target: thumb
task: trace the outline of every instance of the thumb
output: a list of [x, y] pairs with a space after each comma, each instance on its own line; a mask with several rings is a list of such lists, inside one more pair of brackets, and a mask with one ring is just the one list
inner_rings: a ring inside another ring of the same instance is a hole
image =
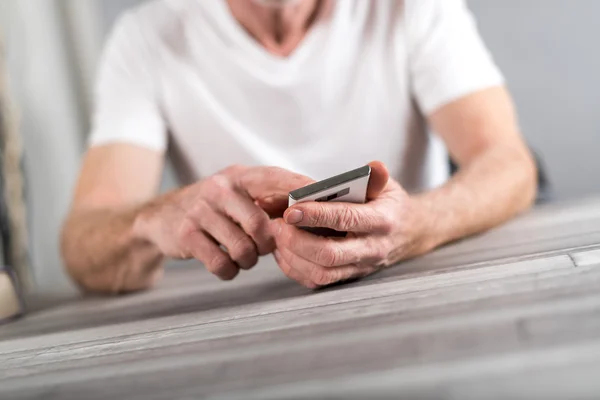
[[373, 161], [368, 164], [371, 168], [371, 172], [367, 192], [367, 196], [368, 200], [372, 200], [380, 195], [387, 185], [389, 178], [389, 173], [385, 164], [379, 161]]

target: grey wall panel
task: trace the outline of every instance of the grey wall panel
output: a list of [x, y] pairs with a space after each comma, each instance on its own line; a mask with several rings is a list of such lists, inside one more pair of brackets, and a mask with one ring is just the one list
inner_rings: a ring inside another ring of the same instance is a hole
[[600, 180], [596, 177], [600, 168], [600, 114], [598, 110], [600, 106], [600, 54], [597, 41], [600, 36], [600, 25], [597, 20], [600, 10], [600, 2], [593, 0], [470, 0], [469, 4], [477, 17], [482, 34], [506, 76], [517, 103], [524, 132], [528, 140], [544, 157], [559, 198], [574, 198], [600, 192]]

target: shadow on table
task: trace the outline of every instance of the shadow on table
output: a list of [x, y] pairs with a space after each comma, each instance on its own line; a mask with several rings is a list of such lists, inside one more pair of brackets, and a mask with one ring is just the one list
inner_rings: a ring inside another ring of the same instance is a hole
[[37, 294], [29, 295], [25, 299], [27, 315], [35, 314], [60, 307], [77, 301], [81, 301], [81, 296], [75, 293], [64, 294], [60, 293], [41, 293]]
[[151, 291], [112, 298], [98, 297], [44, 299], [40, 296], [33, 300], [32, 307], [24, 317], [4, 326], [0, 333], [0, 340], [89, 328], [113, 324], [134, 322], [157, 318], [230, 308], [302, 296], [311, 295], [311, 291], [283, 277], [277, 276], [266, 281], [242, 286], [236, 286], [218, 282], [219, 290], [201, 291], [177, 295], [177, 290], [167, 287], [160, 287]]

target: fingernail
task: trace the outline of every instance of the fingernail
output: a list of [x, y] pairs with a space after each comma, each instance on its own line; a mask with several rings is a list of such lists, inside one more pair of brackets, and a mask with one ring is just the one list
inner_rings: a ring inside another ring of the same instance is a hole
[[303, 218], [303, 212], [299, 210], [295, 209], [289, 212], [285, 217], [285, 219], [286, 223], [291, 224], [296, 224], [301, 222]]

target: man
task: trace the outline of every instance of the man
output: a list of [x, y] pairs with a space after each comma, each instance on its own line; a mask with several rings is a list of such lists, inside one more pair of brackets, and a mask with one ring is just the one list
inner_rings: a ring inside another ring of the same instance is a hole
[[[121, 19], [108, 42], [100, 71], [91, 146], [85, 158], [72, 208], [63, 232], [62, 251], [70, 275], [87, 291], [122, 292], [148, 288], [161, 275], [163, 258], [195, 258], [221, 279], [233, 279], [241, 269], [250, 269], [261, 255], [272, 253], [284, 274], [310, 288], [366, 275], [445, 243], [492, 227], [528, 208], [535, 196], [535, 166], [519, 132], [511, 100], [501, 76], [481, 40], [463, 0], [291, 0], [161, 0], [131, 11]], [[367, 204], [301, 203], [285, 211], [288, 191], [322, 178], [364, 165], [370, 160], [373, 169]], [[160, 197], [155, 197], [167, 144], [185, 186]], [[320, 226], [350, 232], [344, 239], [316, 236], [301, 230], [300, 226]], [[448, 181], [447, 157], [443, 144], [460, 170]], [[426, 133], [425, 122], [437, 136]]]

